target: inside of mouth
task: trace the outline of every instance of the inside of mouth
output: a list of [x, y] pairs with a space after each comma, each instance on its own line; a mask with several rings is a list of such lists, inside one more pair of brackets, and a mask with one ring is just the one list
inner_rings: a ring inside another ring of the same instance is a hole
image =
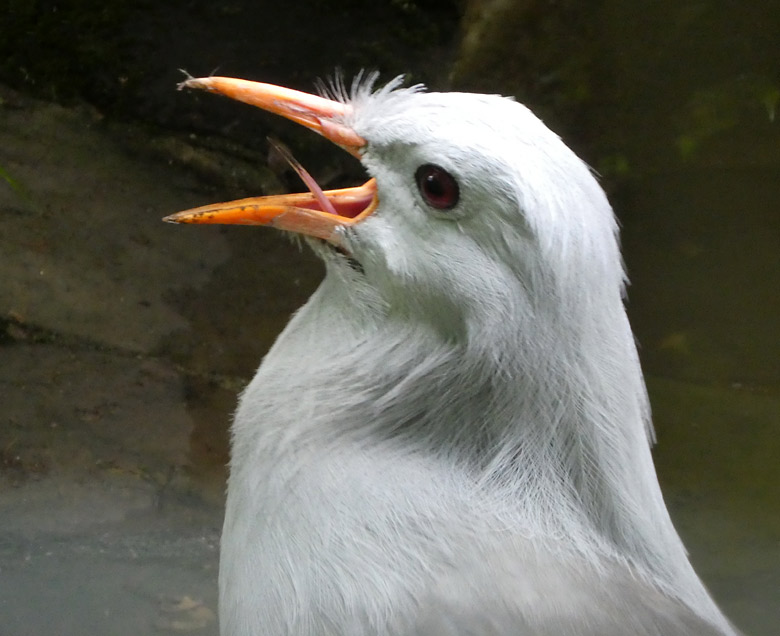
[[354, 219], [370, 206], [373, 199], [373, 189], [366, 184], [360, 187], [342, 190], [324, 191], [312, 176], [292, 154], [288, 147], [276, 139], [269, 137], [268, 141], [274, 151], [290, 165], [307, 187], [312, 196], [312, 200], [298, 203], [297, 207], [301, 207], [347, 218]]
[[374, 197], [373, 190], [365, 185], [349, 189], [323, 192], [323, 196], [326, 198], [330, 205], [331, 210], [324, 209], [319, 200], [316, 196], [310, 200], [297, 203], [295, 207], [299, 207], [334, 214], [343, 217], [353, 219], [369, 208], [373, 201]]

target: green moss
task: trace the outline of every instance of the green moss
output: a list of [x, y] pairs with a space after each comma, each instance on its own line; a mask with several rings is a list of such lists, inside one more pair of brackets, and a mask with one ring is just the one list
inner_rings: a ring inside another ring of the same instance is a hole
[[31, 201], [29, 193], [26, 188], [0, 165], [0, 178], [8, 184], [16, 193], [18, 195], [27, 202], [30, 203]]
[[693, 91], [677, 118], [677, 126], [680, 131], [675, 141], [679, 158], [687, 161], [703, 149], [711, 142], [730, 134], [756, 120], [756, 115], [761, 108], [765, 111], [770, 122], [774, 121], [775, 114], [780, 97], [780, 89], [768, 76], [754, 75], [747, 75], [734, 78]]

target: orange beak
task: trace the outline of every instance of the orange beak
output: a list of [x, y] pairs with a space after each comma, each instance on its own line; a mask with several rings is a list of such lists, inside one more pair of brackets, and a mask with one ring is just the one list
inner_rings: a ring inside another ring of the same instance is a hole
[[[209, 205], [184, 211], [165, 217], [164, 221], [175, 223], [199, 223], [265, 225], [320, 238], [340, 247], [343, 229], [358, 222], [373, 213], [378, 204], [376, 184], [373, 178], [361, 186], [322, 192], [316, 184], [310, 185], [311, 192], [307, 193], [248, 198], [230, 202]], [[358, 158], [367, 142], [343, 121], [352, 113], [349, 105], [306, 93], [268, 84], [223, 77], [191, 78], [181, 84], [179, 88], [196, 88], [222, 94], [283, 116], [311, 129], [337, 144]]]

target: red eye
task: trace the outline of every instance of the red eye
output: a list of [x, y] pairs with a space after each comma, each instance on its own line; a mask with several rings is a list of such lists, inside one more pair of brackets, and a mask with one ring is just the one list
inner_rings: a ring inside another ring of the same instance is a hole
[[454, 177], [444, 169], [434, 164], [426, 164], [419, 167], [415, 174], [417, 185], [421, 195], [427, 204], [434, 208], [442, 210], [453, 208], [459, 201], [459, 186]]

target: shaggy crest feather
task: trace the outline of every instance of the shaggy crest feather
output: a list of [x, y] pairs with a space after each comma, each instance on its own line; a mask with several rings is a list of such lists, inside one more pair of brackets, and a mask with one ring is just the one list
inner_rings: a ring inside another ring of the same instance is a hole
[[380, 76], [378, 71], [361, 70], [354, 76], [348, 89], [343, 72], [339, 69], [327, 80], [319, 80], [315, 83], [318, 95], [338, 102], [351, 105], [358, 110], [363, 107], [367, 101], [387, 101], [391, 95], [401, 95], [425, 91], [425, 86], [420, 84], [404, 87], [405, 75], [399, 75], [395, 77], [381, 87], [375, 88]]
[[[499, 96], [423, 92], [422, 87], [401, 88], [401, 77], [374, 91], [377, 75], [369, 72], [347, 86], [339, 74], [319, 91], [352, 107], [342, 121], [367, 142], [360, 159], [376, 182], [380, 206], [374, 214], [339, 231], [345, 257], [318, 242], [312, 245], [326, 263], [326, 279], [284, 330], [242, 396], [233, 427], [231, 470], [220, 567], [220, 608], [223, 634], [348, 635], [548, 635], [557, 634], [722, 635], [735, 634], [695, 574], [666, 511], [649, 452], [651, 432], [648, 401], [632, 335], [622, 303], [625, 281], [614, 215], [591, 171], [523, 105]], [[417, 189], [415, 171], [430, 163], [447, 170], [459, 184], [460, 200], [448, 210], [433, 209]]]

